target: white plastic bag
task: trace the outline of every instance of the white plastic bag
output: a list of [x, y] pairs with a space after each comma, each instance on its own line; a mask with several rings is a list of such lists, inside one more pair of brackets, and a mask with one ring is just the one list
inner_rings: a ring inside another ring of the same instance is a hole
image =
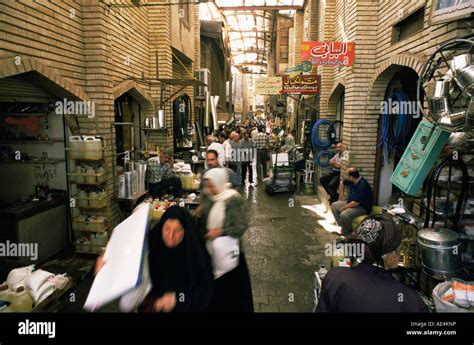
[[211, 256], [212, 260], [213, 269], [214, 275], [214, 279], [218, 278], [224, 274], [229, 272], [237, 267], [239, 263], [239, 258], [240, 254], [239, 249], [239, 240], [230, 236], [222, 236], [206, 243], [207, 248]]

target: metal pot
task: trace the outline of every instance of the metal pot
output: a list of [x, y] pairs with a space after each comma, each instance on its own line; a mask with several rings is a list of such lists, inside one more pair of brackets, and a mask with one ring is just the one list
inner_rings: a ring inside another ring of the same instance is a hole
[[147, 117], [145, 120], [145, 126], [151, 129], [159, 129], [159, 118], [157, 117]]
[[449, 229], [443, 228], [426, 228], [418, 231], [418, 243], [420, 247], [422, 266], [425, 273], [434, 278], [439, 279], [450, 279], [458, 275], [462, 269], [461, 264], [461, 258], [459, 237], [457, 233]]

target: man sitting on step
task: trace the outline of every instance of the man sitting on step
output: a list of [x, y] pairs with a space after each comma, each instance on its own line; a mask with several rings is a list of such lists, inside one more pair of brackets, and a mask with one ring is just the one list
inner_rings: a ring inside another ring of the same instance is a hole
[[[363, 179], [356, 167], [350, 167], [347, 171], [348, 177], [340, 182], [339, 189], [339, 196], [340, 200], [330, 205], [337, 223], [342, 229], [342, 234], [346, 236], [352, 232], [352, 220], [364, 214], [370, 215], [372, 207], [372, 190], [370, 185], [364, 177]], [[345, 186], [350, 186], [350, 191], [347, 201], [345, 197]]]

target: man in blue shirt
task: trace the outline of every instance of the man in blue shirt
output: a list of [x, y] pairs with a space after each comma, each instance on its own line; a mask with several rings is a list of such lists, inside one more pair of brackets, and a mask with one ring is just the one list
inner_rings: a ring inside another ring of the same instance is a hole
[[[347, 171], [348, 177], [340, 182], [339, 189], [339, 196], [340, 200], [332, 204], [331, 207], [335, 218], [338, 225], [341, 226], [343, 235], [347, 235], [351, 233], [352, 229], [352, 220], [364, 214], [368, 215], [371, 213], [372, 205], [372, 190], [370, 184], [363, 178], [355, 167], [350, 167]], [[347, 201], [345, 197], [345, 187], [346, 185], [350, 187], [350, 192]]]

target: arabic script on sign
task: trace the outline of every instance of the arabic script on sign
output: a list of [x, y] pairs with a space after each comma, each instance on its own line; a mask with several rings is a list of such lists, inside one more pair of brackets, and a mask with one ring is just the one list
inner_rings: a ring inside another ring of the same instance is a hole
[[309, 61], [314, 65], [334, 65], [349, 66], [354, 63], [355, 49], [355, 42], [326, 42], [312, 41], [310, 42], [303, 42], [301, 46], [301, 58]]

